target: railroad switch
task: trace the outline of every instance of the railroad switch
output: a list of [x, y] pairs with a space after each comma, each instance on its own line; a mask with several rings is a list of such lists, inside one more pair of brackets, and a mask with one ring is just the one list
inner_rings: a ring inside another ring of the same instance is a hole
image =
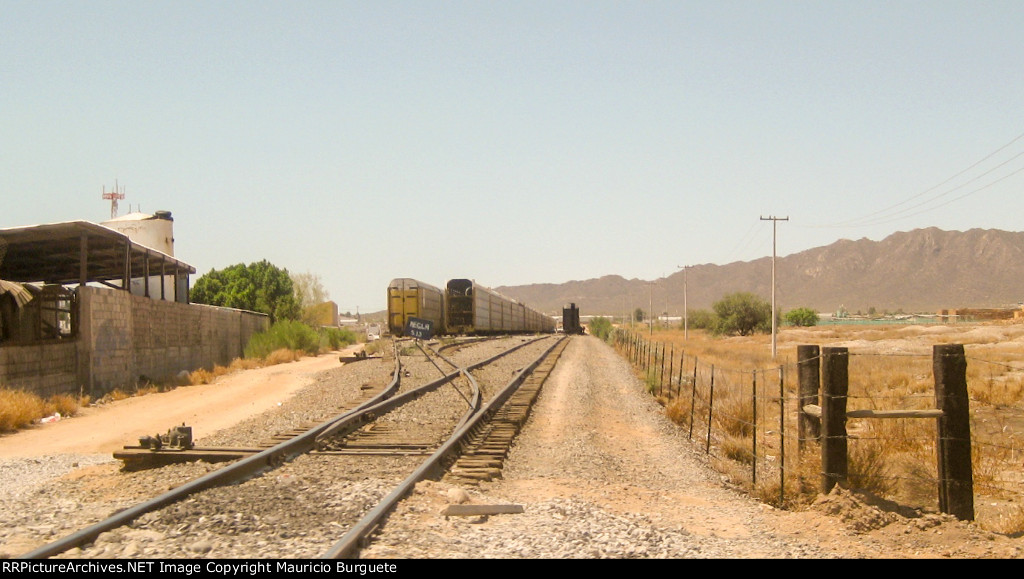
[[139, 442], [141, 447], [156, 451], [164, 448], [173, 449], [188, 450], [193, 447], [192, 432], [192, 428], [187, 426], [183, 423], [181, 426], [177, 426], [169, 429], [165, 435], [145, 436], [140, 437]]

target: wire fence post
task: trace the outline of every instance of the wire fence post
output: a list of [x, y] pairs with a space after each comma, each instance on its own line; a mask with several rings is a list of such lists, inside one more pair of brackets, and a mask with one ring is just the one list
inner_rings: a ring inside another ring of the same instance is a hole
[[758, 427], [757, 412], [757, 371], [752, 371], [752, 462], [752, 488], [756, 488], [757, 478], [757, 431]]
[[936, 406], [944, 412], [937, 425], [937, 444], [940, 511], [956, 516], [959, 520], [974, 520], [973, 479], [972, 468], [969, 405], [966, 377], [966, 361], [963, 344], [941, 344], [933, 346], [933, 366]]
[[823, 347], [822, 352], [822, 427], [823, 431], [822, 442], [822, 492], [827, 495], [836, 484], [848, 480], [848, 445], [846, 425], [846, 413], [848, 389], [848, 347]]
[[676, 396], [677, 398], [681, 396], [681, 389], [683, 384], [682, 380], [684, 363], [685, 363], [685, 350], [681, 351], [679, 371], [677, 382], [677, 387]]
[[689, 439], [693, 439], [693, 428], [695, 415], [696, 399], [697, 369], [698, 371], [698, 360], [695, 356], [693, 378], [691, 386], [690, 412], [689, 435]]
[[714, 364], [711, 367], [711, 371], [708, 406], [708, 418], [706, 442], [706, 454], [710, 454], [711, 435], [713, 412], [714, 386]]
[[780, 453], [780, 477], [779, 500], [780, 505], [784, 504], [785, 472], [785, 400], [784, 377], [784, 367], [779, 365], [779, 397], [780, 395], [779, 408], [780, 412], [779, 421]]
[[664, 371], [665, 355], [665, 343], [662, 346], [662, 354], [660, 367], [659, 390], [659, 395], [664, 395], [664, 381], [665, 375]]
[[804, 442], [809, 439], [817, 440], [820, 436], [820, 423], [819, 419], [803, 411], [804, 406], [819, 404], [820, 378], [820, 348], [816, 345], [801, 345], [797, 347], [798, 371], [798, 389], [799, 393], [798, 404], [798, 449], [802, 453], [804, 449]]

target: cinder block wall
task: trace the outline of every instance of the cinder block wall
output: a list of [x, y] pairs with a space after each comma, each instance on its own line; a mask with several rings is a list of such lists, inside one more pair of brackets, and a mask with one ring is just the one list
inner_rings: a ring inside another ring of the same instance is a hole
[[23, 389], [47, 396], [57, 393], [85, 393], [97, 397], [116, 388], [131, 386], [142, 380], [162, 382], [171, 381], [179, 372], [224, 365], [243, 355], [244, 346], [253, 334], [269, 327], [269, 318], [265, 315], [246, 311], [158, 300], [132, 295], [128, 292], [104, 288], [78, 287], [79, 327], [78, 339], [24, 346], [7, 346], [0, 348], [0, 386]]
[[44, 397], [59, 393], [71, 392], [78, 393], [78, 360], [77, 343], [70, 341], [64, 343], [31, 345], [13, 345], [0, 348], [0, 387], [36, 392]]

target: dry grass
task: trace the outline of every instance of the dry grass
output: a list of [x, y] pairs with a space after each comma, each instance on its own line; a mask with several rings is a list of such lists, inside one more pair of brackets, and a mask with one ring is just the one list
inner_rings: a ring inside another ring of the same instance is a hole
[[[88, 396], [57, 395], [44, 399], [32, 393], [0, 387], [0, 432], [12, 432], [28, 427], [38, 420], [59, 413], [61, 417], [74, 416], [82, 406], [87, 406], [91, 402]], [[166, 391], [180, 385], [212, 384], [218, 377], [240, 371], [296, 361], [302, 358], [305, 354], [299, 351], [281, 349], [273, 352], [264, 359], [256, 358], [239, 358], [234, 360], [227, 366], [216, 365], [212, 370], [201, 369], [188, 373], [183, 383], [167, 384], [152, 382], [144, 379], [139, 383], [132, 386], [115, 388], [101, 398], [105, 401], [116, 401], [138, 396]]]
[[991, 532], [996, 533], [1019, 537], [1024, 535], [1024, 507], [1017, 505], [1006, 505], [998, 512], [983, 520], [979, 521], [982, 527]]
[[278, 349], [269, 354], [264, 361], [266, 365], [273, 365], [293, 362], [298, 360], [304, 355], [300, 351], [284, 349]]
[[33, 421], [44, 416], [45, 408], [44, 401], [36, 395], [18, 390], [5, 389], [0, 391], [0, 432], [8, 432], [17, 430], [31, 425]]
[[[696, 423], [699, 429], [707, 423], [708, 368], [715, 366], [713, 457], [727, 477], [773, 505], [793, 498], [779, 499], [778, 464], [770, 464], [777, 456], [779, 416], [777, 368], [782, 366], [787, 400], [786, 425], [786, 461], [787, 483], [784, 496], [813, 498], [821, 487], [820, 458], [812, 450], [797, 459], [795, 436], [796, 347], [803, 344], [847, 347], [850, 353], [848, 409], [922, 409], [935, 407], [932, 350], [935, 344], [963, 343], [968, 360], [967, 376], [975, 441], [972, 453], [976, 501], [1009, 493], [1011, 500], [1020, 501], [1020, 465], [1024, 426], [1024, 323], [992, 323], [948, 326], [821, 326], [813, 328], [779, 328], [776, 359], [771, 358], [771, 336], [717, 338], [693, 329], [686, 340], [680, 330], [656, 330], [652, 340], [676, 352], [674, 367], [678, 373], [680, 352], [685, 353], [684, 374], [688, 380], [696, 363], [699, 368]], [[852, 436], [849, 447], [849, 484], [855, 488], [928, 508], [937, 507], [936, 487], [935, 419], [851, 419], [848, 425]], [[1017, 507], [977, 516], [981, 525], [996, 532], [1017, 533], [1024, 531], [1024, 508]], [[691, 414], [689, 385], [665, 393], [680, 396], [662, 401], [668, 418], [687, 427]], [[758, 377], [758, 457], [751, 450], [750, 378], [721, 379], [756, 372]], [[749, 469], [752, 460], [776, 472], [776, 476], [760, 476], [754, 485]]]
[[65, 394], [55, 395], [45, 399], [35, 394], [19, 390], [0, 388], [0, 432], [11, 432], [28, 427], [40, 419], [59, 413], [62, 418], [76, 415], [81, 406], [88, 404], [88, 399]]

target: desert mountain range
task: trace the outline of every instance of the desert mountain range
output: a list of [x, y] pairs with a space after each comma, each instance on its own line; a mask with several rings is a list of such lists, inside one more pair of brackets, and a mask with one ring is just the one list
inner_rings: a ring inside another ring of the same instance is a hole
[[[776, 303], [780, 312], [803, 306], [828, 314], [842, 308], [852, 313], [867, 312], [873, 307], [876, 312], [934, 313], [941, 309], [1014, 307], [1024, 299], [1024, 232], [976, 229], [963, 232], [927, 228], [893, 234], [880, 241], [843, 239], [832, 244], [776, 258]], [[640, 308], [658, 315], [682, 316], [684, 297], [684, 272], [679, 272], [658, 280], [626, 279], [617, 275], [563, 283], [497, 287], [493, 289], [547, 313], [560, 315], [565, 304], [576, 303], [582, 315], [621, 315]], [[689, 267], [686, 273], [686, 302], [688, 310], [710, 309], [713, 303], [731, 292], [749, 292], [771, 300], [771, 256], [755, 260], [722, 265], [706, 264]]]

